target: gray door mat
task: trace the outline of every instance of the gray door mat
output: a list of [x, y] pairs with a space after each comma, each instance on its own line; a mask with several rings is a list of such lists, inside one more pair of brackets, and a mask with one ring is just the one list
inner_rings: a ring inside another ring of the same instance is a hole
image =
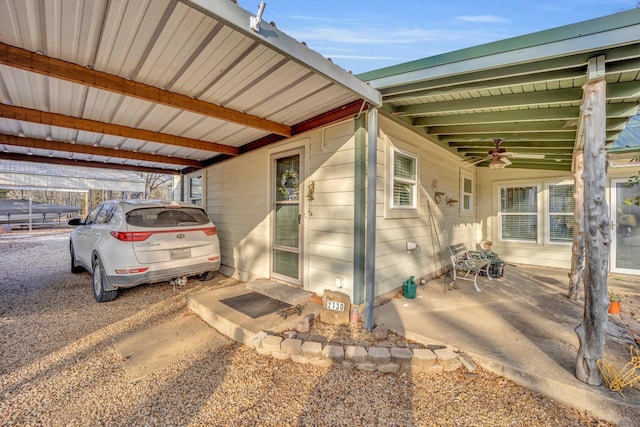
[[256, 292], [251, 292], [221, 300], [220, 302], [241, 313], [254, 319], [270, 314], [274, 313], [281, 309], [291, 307], [291, 305], [287, 303]]

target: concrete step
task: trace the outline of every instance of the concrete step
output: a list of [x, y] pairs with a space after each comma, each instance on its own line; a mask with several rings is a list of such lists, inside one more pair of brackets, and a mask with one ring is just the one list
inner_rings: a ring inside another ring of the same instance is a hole
[[[241, 285], [236, 285], [222, 288], [205, 290], [187, 296], [187, 306], [203, 320], [221, 333], [238, 342], [252, 346], [252, 339], [259, 331], [276, 331], [293, 330], [304, 316], [311, 314], [317, 316], [320, 312], [320, 305], [311, 303], [304, 306], [301, 315], [293, 315], [284, 319], [276, 313], [272, 313], [256, 318], [252, 318], [232, 308], [220, 301], [254, 292]], [[305, 302], [310, 298], [307, 295]]]
[[302, 289], [294, 286], [281, 283], [266, 279], [257, 279], [246, 284], [247, 289], [287, 303], [293, 305], [303, 305], [307, 303], [312, 294], [311, 292]]

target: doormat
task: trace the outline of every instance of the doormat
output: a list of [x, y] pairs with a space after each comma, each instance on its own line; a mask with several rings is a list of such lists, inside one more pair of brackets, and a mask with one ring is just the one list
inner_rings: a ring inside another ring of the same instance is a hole
[[278, 310], [291, 307], [290, 304], [275, 299], [256, 292], [252, 292], [245, 294], [221, 300], [219, 301], [231, 308], [254, 319], [269, 314], [277, 312]]

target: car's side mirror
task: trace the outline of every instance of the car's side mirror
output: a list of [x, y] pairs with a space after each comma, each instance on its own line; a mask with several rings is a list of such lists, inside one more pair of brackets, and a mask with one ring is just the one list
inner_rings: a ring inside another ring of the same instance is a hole
[[82, 224], [81, 218], [74, 218], [68, 221], [68, 225], [73, 226], [77, 226]]

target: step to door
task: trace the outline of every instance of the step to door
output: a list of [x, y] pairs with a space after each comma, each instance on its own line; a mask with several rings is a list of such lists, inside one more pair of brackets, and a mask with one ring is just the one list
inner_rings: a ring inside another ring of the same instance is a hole
[[307, 303], [311, 297], [312, 293], [303, 289], [266, 279], [258, 279], [247, 283], [246, 287], [250, 290], [293, 305], [302, 305]]

